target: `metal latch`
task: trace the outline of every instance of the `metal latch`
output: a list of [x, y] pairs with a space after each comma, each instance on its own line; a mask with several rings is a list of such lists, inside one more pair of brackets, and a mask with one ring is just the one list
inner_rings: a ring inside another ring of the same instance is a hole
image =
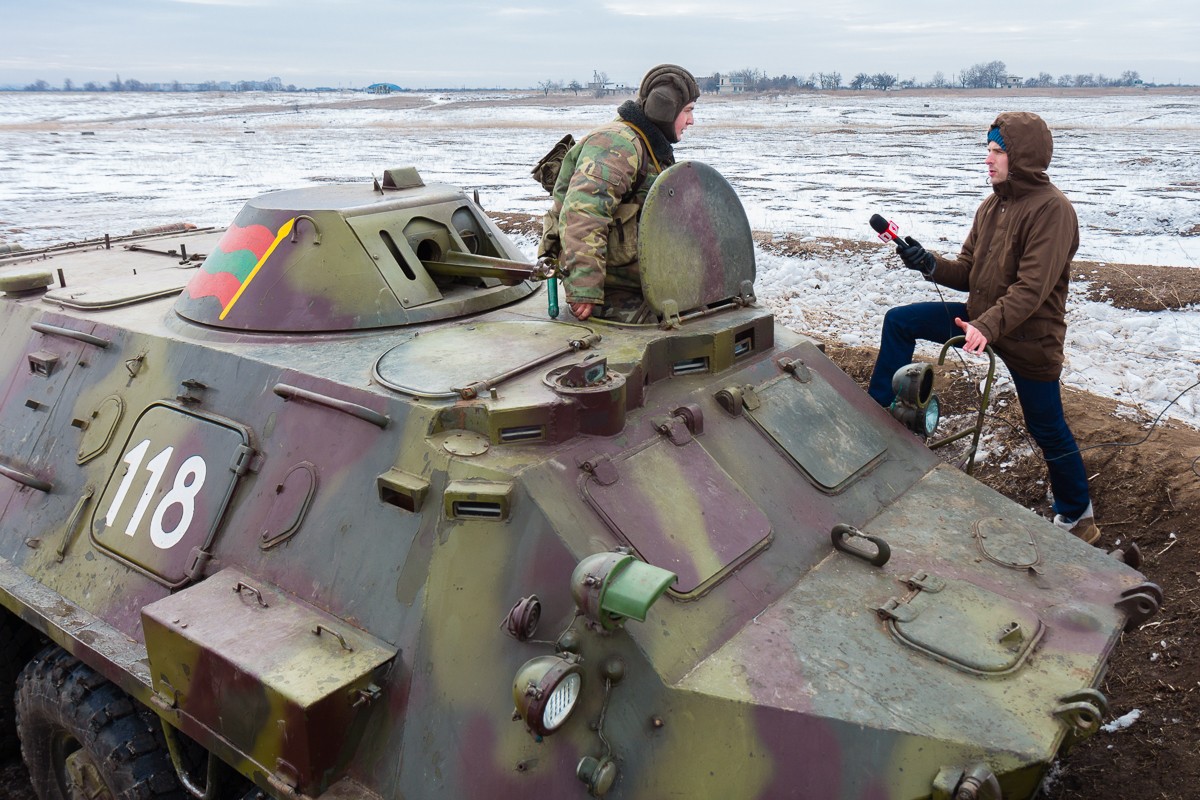
[[749, 280], [743, 280], [740, 284], [739, 289], [740, 299], [743, 304], [748, 306], [753, 305], [756, 301], [756, 294], [755, 296], [753, 281]]
[[945, 581], [932, 575], [925, 571], [921, 571], [911, 576], [903, 582], [911, 588], [931, 593], [936, 593], [945, 589], [946, 585]]
[[877, 608], [876, 613], [883, 619], [889, 619], [903, 623], [911, 622], [917, 618], [919, 612], [893, 596], [884, 605]]
[[753, 411], [761, 407], [761, 401], [752, 385], [747, 384], [742, 386], [733, 385], [720, 389], [714, 396], [720, 406], [733, 416], [740, 416], [744, 410]]
[[382, 695], [382, 689], [374, 684], [370, 684], [364, 688], [360, 688], [351, 695], [353, 699], [350, 707], [355, 708], [364, 705], [370, 705], [379, 699]]
[[693, 435], [703, 433], [703, 411], [693, 403], [675, 409], [670, 417], [653, 420], [652, 424], [657, 432], [668, 437], [672, 443], [678, 446], [686, 444], [692, 440]]
[[607, 486], [614, 484], [619, 479], [619, 475], [615, 467], [607, 457], [600, 458], [582, 461], [579, 465], [580, 469], [591, 474], [600, 485]]
[[206, 566], [210, 559], [212, 554], [198, 547], [194, 547], [190, 552], [187, 563], [184, 569], [184, 574], [192, 581], [198, 580], [202, 577]]
[[796, 359], [783, 358], [778, 361], [778, 366], [785, 372], [792, 374], [799, 383], [806, 383], [812, 380], [812, 376], [811, 372], [807, 366], [802, 360]]
[[249, 470], [256, 452], [246, 444], [239, 444], [235, 449], [230, 467], [231, 471], [240, 476], [245, 475]]

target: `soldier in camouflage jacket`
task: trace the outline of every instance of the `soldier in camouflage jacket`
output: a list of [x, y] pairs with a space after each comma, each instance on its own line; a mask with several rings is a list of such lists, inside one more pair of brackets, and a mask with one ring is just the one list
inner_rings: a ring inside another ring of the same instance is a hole
[[690, 72], [674, 65], [661, 65], [650, 70], [642, 81], [637, 98], [619, 106], [617, 119], [590, 132], [566, 154], [553, 190], [554, 202], [546, 220], [538, 256], [556, 258], [564, 273], [565, 296], [573, 315], [582, 320], [590, 318], [598, 305], [605, 306], [607, 286], [640, 296], [640, 279], [637, 262], [637, 225], [641, 207], [656, 176], [675, 161], [672, 146], [694, 121], [692, 112], [700, 91]]

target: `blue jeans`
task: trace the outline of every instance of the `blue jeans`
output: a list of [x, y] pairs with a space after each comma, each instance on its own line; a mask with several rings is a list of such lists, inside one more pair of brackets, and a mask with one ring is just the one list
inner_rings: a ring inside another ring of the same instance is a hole
[[[1090, 503], [1085, 469], [1075, 439], [1065, 420], [1059, 381], [1038, 381], [1019, 376], [1009, 367], [1028, 430], [1041, 449], [1047, 464], [1054, 497], [1053, 510], [1070, 521], [1078, 518]], [[868, 390], [871, 397], [886, 408], [893, 402], [892, 377], [897, 370], [912, 361], [917, 339], [942, 343], [964, 332], [954, 324], [954, 318], [968, 319], [965, 303], [926, 302], [891, 308], [885, 316], [879, 352]]]

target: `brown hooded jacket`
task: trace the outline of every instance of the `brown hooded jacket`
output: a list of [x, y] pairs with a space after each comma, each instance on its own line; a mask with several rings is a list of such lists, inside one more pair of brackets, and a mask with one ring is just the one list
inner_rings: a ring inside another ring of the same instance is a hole
[[1051, 131], [1037, 114], [1024, 112], [1002, 113], [996, 119], [1008, 156], [1008, 180], [993, 186], [993, 194], [977, 209], [973, 225], [956, 260], [937, 257], [932, 281], [968, 293], [967, 308], [969, 319], [1015, 373], [1031, 380], [1057, 380], [1061, 375], [1066, 328], [1065, 311], [1070, 264], [1079, 244], [1078, 220], [1070, 201], [1050, 181], [1046, 173], [1053, 151]]

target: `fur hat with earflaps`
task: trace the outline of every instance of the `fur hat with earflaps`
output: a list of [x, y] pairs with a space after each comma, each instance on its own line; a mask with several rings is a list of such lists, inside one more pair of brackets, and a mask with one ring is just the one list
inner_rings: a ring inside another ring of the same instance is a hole
[[690, 72], [680, 66], [664, 63], [649, 70], [641, 82], [636, 102], [642, 109], [648, 119], [673, 143], [678, 141], [674, 126], [675, 120], [686, 105], [695, 101], [700, 93], [697, 82]]

